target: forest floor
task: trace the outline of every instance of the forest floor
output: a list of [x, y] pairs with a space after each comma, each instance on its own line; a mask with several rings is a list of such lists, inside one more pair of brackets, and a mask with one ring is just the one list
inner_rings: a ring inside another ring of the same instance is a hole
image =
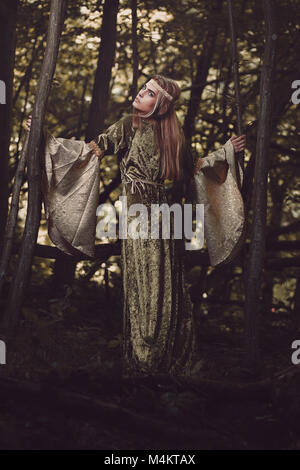
[[240, 307], [232, 306], [225, 311], [222, 304], [210, 303], [201, 308], [197, 319], [199, 331], [199, 384], [187, 384], [178, 380], [120, 381], [120, 367], [122, 332], [122, 304], [118, 286], [108, 293], [92, 281], [84, 285], [78, 281], [66, 291], [64, 297], [55, 297], [48, 281], [31, 284], [22, 312], [22, 317], [14, 340], [7, 348], [6, 365], [0, 366], [0, 449], [103, 449], [108, 450], [161, 449], [300, 449], [300, 409], [299, 374], [285, 377], [280, 382], [270, 379], [278, 371], [299, 369], [300, 365], [291, 367], [292, 341], [297, 339], [291, 316], [285, 311], [272, 312], [260, 322], [261, 369], [255, 378], [243, 364], [243, 320]]

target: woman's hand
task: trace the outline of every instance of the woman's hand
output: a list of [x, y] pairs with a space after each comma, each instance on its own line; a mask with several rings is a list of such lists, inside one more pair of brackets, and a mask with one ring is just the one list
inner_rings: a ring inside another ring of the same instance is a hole
[[230, 139], [233, 145], [235, 153], [240, 152], [244, 150], [246, 146], [246, 135], [244, 134], [240, 136], [234, 136]]
[[29, 116], [26, 122], [25, 127], [28, 132], [30, 131], [31, 123], [32, 119], [32, 115], [29, 115]]

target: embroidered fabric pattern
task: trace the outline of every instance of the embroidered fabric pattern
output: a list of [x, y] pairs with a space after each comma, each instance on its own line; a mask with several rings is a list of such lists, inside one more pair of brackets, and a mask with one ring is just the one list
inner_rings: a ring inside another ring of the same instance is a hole
[[[229, 139], [225, 145], [216, 151], [201, 159], [201, 170], [193, 176], [194, 198], [195, 200], [204, 204], [204, 232], [211, 265], [214, 266], [227, 263], [235, 257], [242, 245], [246, 234], [245, 216], [243, 199], [236, 183], [235, 161], [234, 150], [231, 142]], [[242, 169], [239, 164], [239, 169], [241, 181], [243, 177]]]

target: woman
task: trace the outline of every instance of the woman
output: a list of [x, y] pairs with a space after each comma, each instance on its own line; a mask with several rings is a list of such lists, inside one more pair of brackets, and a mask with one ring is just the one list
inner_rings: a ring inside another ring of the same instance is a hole
[[[140, 90], [133, 104], [133, 114], [125, 116], [89, 143], [54, 137], [46, 133], [43, 160], [43, 180], [42, 184], [49, 235], [54, 244], [71, 255], [81, 252], [93, 256], [99, 181], [99, 165], [97, 159], [106, 154], [117, 154], [122, 182], [122, 195], [127, 197], [127, 208], [136, 203], [144, 203], [150, 215], [151, 204], [168, 204], [165, 188], [163, 184], [164, 179], [189, 181], [195, 175], [200, 173], [200, 165], [191, 161], [191, 155], [184, 152], [184, 136], [173, 105], [181, 93], [176, 81], [155, 74]], [[122, 238], [121, 256], [123, 276], [123, 373], [127, 375], [154, 375], [160, 373], [176, 375], [189, 375], [193, 373], [197, 357], [197, 345], [192, 303], [186, 286], [183, 260], [184, 240], [174, 238], [174, 224], [171, 216], [170, 238]], [[202, 169], [203, 179], [208, 178], [219, 186], [218, 177], [225, 183], [228, 166], [225, 151], [209, 155]], [[226, 145], [230, 151], [239, 151], [245, 149], [245, 136], [232, 138]], [[196, 195], [202, 194], [196, 180]], [[134, 216], [127, 216], [127, 223], [132, 222]], [[27, 122], [29, 128], [31, 122], [30, 118]], [[212, 214], [208, 213], [209, 221]]]

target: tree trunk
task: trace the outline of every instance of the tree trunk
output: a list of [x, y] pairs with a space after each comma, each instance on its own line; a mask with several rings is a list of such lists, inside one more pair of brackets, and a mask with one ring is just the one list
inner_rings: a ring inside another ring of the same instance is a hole
[[[215, 20], [208, 23], [213, 25], [207, 29], [205, 42], [204, 40], [203, 50], [197, 62], [197, 68], [195, 77], [192, 82], [190, 97], [187, 112], [184, 120], [183, 129], [186, 141], [187, 151], [192, 152], [191, 148], [192, 138], [195, 132], [195, 121], [201, 100], [202, 94], [205, 88], [209, 71], [211, 64], [216, 42], [218, 24]], [[184, 181], [173, 182], [171, 197], [172, 195], [172, 203], [179, 201], [186, 190], [184, 188]], [[212, 7], [211, 15], [212, 19], [216, 14], [216, 7]]]
[[132, 98], [132, 102], [133, 102], [137, 93], [138, 71], [139, 58], [138, 53], [138, 48], [137, 43], [138, 45], [137, 36], [137, 0], [131, 0], [132, 20], [132, 62], [133, 69], [132, 88], [131, 92]]
[[26, 157], [28, 146], [28, 134], [27, 134], [21, 154], [18, 164], [13, 187], [13, 192], [12, 197], [6, 230], [4, 240], [3, 249], [1, 254], [0, 263], [0, 295], [1, 297], [2, 288], [5, 280], [10, 258], [12, 253], [14, 236], [17, 223], [19, 204], [20, 192], [22, 184], [25, 171], [26, 161]]
[[264, 53], [260, 87], [260, 107], [256, 151], [256, 156], [254, 180], [253, 203], [253, 220], [249, 256], [245, 278], [246, 291], [245, 314], [246, 363], [247, 365], [256, 369], [259, 364], [260, 353], [258, 344], [257, 323], [256, 317], [260, 307], [260, 283], [265, 255], [266, 221], [267, 197], [268, 153], [270, 142], [271, 120], [271, 103], [272, 81], [275, 53], [275, 46], [274, 7], [272, 0], [264, 0], [263, 4], [266, 29], [266, 40]]
[[43, 13], [41, 13], [39, 22], [36, 27], [35, 34], [35, 38], [32, 47], [31, 58], [26, 70], [22, 78], [20, 79], [19, 84], [15, 91], [13, 98], [13, 106], [15, 106], [19, 97], [21, 91], [24, 85], [30, 80], [32, 73], [33, 64], [37, 58], [40, 51], [43, 47], [43, 42], [46, 38], [44, 35], [40, 38], [40, 31], [42, 26], [43, 20]]
[[0, 78], [2, 86], [4, 100], [1, 100], [0, 109], [0, 255], [2, 250], [8, 209], [8, 195], [9, 173], [8, 168], [11, 127], [12, 96], [15, 50], [15, 43], [16, 37], [15, 33], [16, 27], [16, 20], [18, 4], [18, 0], [2, 0], [0, 3]]
[[106, 0], [104, 5], [101, 32], [101, 40], [97, 68], [96, 72], [91, 105], [89, 111], [89, 116], [86, 134], [86, 139], [89, 141], [95, 138], [104, 128], [104, 120], [107, 110], [109, 95], [109, 88], [115, 56], [116, 34], [117, 14], [118, 12], [119, 0]]
[[[270, 172], [269, 179], [269, 188], [272, 200], [272, 204], [270, 222], [268, 228], [268, 233], [271, 233], [275, 232], [276, 228], [279, 228], [281, 224], [281, 216], [277, 216], [283, 214], [283, 203], [286, 190], [288, 183], [286, 180], [284, 185], [278, 186], [278, 174], [274, 172]], [[270, 323], [272, 315], [273, 295], [274, 272], [270, 271], [264, 272], [263, 303], [265, 312], [263, 316], [264, 324], [267, 328]], [[269, 241], [270, 244], [277, 243], [274, 239], [273, 241]], [[281, 178], [286, 179], [282, 173]]]
[[[86, 133], [86, 140], [90, 141], [103, 130], [109, 95], [109, 88], [111, 77], [112, 68], [114, 64], [116, 36], [116, 29], [119, 0], [106, 0], [104, 5], [101, 32], [101, 38], [98, 61], [93, 90], [92, 100], [89, 111], [89, 115]], [[52, 288], [60, 290], [63, 285], [68, 285], [72, 284], [75, 275], [77, 262], [75, 258], [63, 253], [55, 260], [52, 282]]]
[[57, 297], [64, 296], [66, 288], [72, 285], [74, 278], [76, 270], [77, 263], [79, 260], [74, 257], [67, 254], [59, 250], [56, 256], [54, 265], [53, 269], [53, 273], [51, 281], [51, 290], [56, 291]]
[[29, 135], [27, 159], [28, 165], [28, 206], [25, 227], [21, 247], [18, 264], [10, 289], [7, 308], [4, 316], [2, 325], [5, 335], [10, 337], [17, 325], [22, 304], [29, 279], [34, 251], [38, 234], [41, 212], [41, 190], [40, 153], [40, 148], [42, 141], [42, 137], [44, 117], [52, 79], [54, 74], [58, 52], [65, 7], [65, 0], [51, 0], [51, 7], [47, 38], [47, 44], [38, 84], [35, 102], [32, 115], [32, 123]]
[[86, 76], [83, 80], [83, 86], [82, 90], [81, 103], [80, 108], [78, 121], [76, 134], [76, 138], [78, 141], [81, 137], [83, 121], [84, 121], [85, 102], [85, 98], [88, 85], [89, 77], [90, 76]]
[[[215, 20], [213, 23], [213, 30], [207, 32], [207, 37], [203, 47], [203, 51], [198, 60], [197, 65], [197, 69], [195, 78], [192, 84], [190, 98], [187, 113], [184, 122], [184, 132], [188, 145], [190, 145], [192, 137], [195, 132], [195, 121], [204, 88], [207, 81], [207, 78], [212, 59], [213, 53], [215, 47], [217, 32], [217, 24]], [[212, 14], [215, 14], [214, 10]]]
[[294, 297], [293, 317], [294, 324], [296, 332], [297, 331], [299, 331], [300, 327], [300, 269], [298, 272], [296, 286]]
[[[235, 95], [235, 100], [237, 116], [237, 125], [238, 135], [242, 135], [243, 131], [242, 119], [241, 104], [240, 86], [239, 77], [239, 62], [237, 46], [236, 41], [236, 36], [233, 15], [232, 0], [227, 0], [228, 11], [229, 25], [231, 42], [232, 56], [232, 62], [234, 79]], [[242, 168], [244, 171], [244, 151], [238, 153], [237, 159], [239, 159]], [[239, 178], [240, 174], [238, 170], [236, 173], [237, 174], [239, 187], [241, 189], [240, 179]]]

